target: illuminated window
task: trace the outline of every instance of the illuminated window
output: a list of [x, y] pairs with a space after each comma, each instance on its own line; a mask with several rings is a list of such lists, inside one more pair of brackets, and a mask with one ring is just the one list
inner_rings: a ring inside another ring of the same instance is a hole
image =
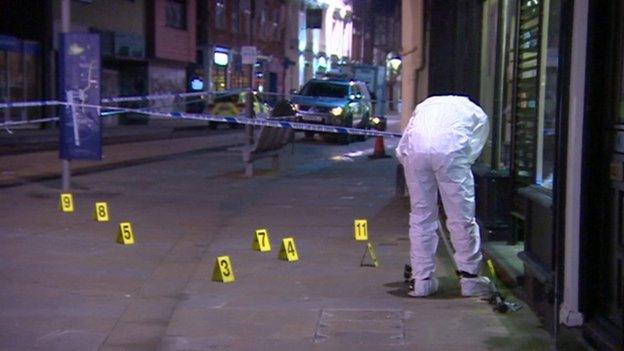
[[227, 66], [229, 62], [229, 57], [227, 53], [221, 52], [215, 52], [214, 55], [214, 62], [216, 65], [223, 66]]

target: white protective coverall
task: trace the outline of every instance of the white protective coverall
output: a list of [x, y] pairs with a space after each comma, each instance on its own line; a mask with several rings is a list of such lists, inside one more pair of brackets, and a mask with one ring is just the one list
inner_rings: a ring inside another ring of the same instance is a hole
[[[411, 249], [410, 254], [414, 289], [422, 291], [411, 296], [425, 296], [437, 290], [437, 280], [432, 276], [435, 269], [435, 254], [438, 242], [436, 231], [438, 227], [438, 189], [447, 215], [447, 225], [455, 251], [454, 257], [458, 270], [475, 275], [479, 273], [482, 257], [480, 250], [480, 232], [475, 220], [474, 182], [470, 167], [480, 154], [485, 143], [489, 132], [487, 116], [481, 108], [464, 96], [434, 96], [428, 98], [416, 107], [395, 152], [403, 166], [411, 203], [409, 236]], [[468, 295], [473, 293], [464, 291], [464, 281], [462, 281], [462, 294]]]

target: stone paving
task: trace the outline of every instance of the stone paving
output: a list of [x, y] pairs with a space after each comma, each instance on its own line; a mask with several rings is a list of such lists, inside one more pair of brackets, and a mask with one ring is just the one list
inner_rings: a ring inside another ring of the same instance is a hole
[[[281, 170], [270, 170], [270, 161], [259, 161], [255, 178], [244, 178], [241, 154], [227, 150], [236, 138], [211, 143], [201, 138], [120, 145], [118, 149], [105, 148], [109, 160], [123, 153], [144, 161], [135, 165], [128, 163], [73, 177], [75, 213], [58, 212], [59, 179], [32, 182], [0, 189], [0, 350], [550, 350], [553, 342], [528, 307], [508, 315], [495, 314], [488, 305], [472, 298], [461, 298], [457, 280], [443, 248], [439, 248], [437, 276], [441, 282], [441, 291], [429, 299], [407, 298], [401, 271], [408, 258], [408, 199], [394, 196], [395, 159], [368, 160], [375, 140], [342, 145], [299, 139], [292, 154], [289, 147], [283, 150]], [[353, 219], [367, 218], [370, 237], [380, 261], [380, 267], [359, 267], [365, 244], [353, 240]], [[211, 281], [215, 258], [222, 255], [230, 256], [236, 280], [232, 284]], [[280, 239], [288, 235], [295, 239], [300, 261], [288, 262], [277, 259]], [[268, 228], [272, 250], [266, 254], [251, 250], [253, 233], [256, 228]], [[114, 242], [120, 221], [131, 221], [137, 243], [126, 247]], [[91, 218], [95, 201], [107, 201], [112, 221], [99, 224]], [[56, 168], [59, 160], [34, 153], [31, 160], [44, 170]], [[141, 158], [141, 153], [161, 150], [160, 158]], [[183, 152], [170, 152], [184, 143]], [[386, 141], [387, 151], [397, 141]]]

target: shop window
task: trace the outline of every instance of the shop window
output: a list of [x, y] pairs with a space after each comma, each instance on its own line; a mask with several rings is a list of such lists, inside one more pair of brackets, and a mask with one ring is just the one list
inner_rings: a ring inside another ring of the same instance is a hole
[[[619, 72], [620, 76], [620, 86], [618, 99], [616, 108], [617, 114], [617, 120], [616, 118], [617, 123], [624, 124], [624, 43], [620, 49], [620, 68]], [[624, 36], [624, 33], [621, 34]]]
[[222, 91], [227, 89], [227, 66], [223, 66], [213, 65], [212, 68], [212, 77], [215, 91]]
[[187, 15], [186, 10], [186, 0], [167, 0], [165, 5], [166, 21], [166, 26], [172, 28], [183, 30], [186, 30], [186, 19]]
[[[25, 80], [25, 100], [38, 100], [41, 96], [41, 86], [39, 70], [39, 64], [38, 53], [36, 52], [29, 53], [25, 51], [24, 56]], [[37, 107], [31, 107], [26, 109], [26, 112], [29, 118], [37, 118], [41, 117], [41, 108]]]
[[220, 29], [225, 29], [226, 27], [226, 17], [225, 0], [217, 0], [215, 3], [215, 18], [214, 20], [215, 24], [215, 28]]
[[0, 50], [0, 101], [7, 101], [8, 99], [7, 77], [6, 74], [7, 70], [6, 67], [7, 63], [6, 56], [6, 51]]

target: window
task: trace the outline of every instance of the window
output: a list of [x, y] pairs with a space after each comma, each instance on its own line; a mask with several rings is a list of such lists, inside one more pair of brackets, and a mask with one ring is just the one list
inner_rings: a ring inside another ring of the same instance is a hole
[[251, 23], [251, 17], [250, 0], [237, 0], [239, 1], [240, 9], [240, 13], [243, 17], [242, 18], [242, 31], [245, 35], [250, 33]]
[[260, 37], [263, 38], [267, 37], [267, 12], [265, 8], [262, 8], [261, 12], [260, 13], [260, 27], [259, 29]]
[[215, 24], [215, 28], [220, 29], [225, 29], [226, 27], [226, 17], [225, 4], [225, 0], [217, 0], [215, 3], [215, 21], [214, 19]]
[[186, 4], [185, 0], [167, 0], [165, 5], [166, 25], [168, 27], [182, 30], [186, 30], [186, 16], [187, 18], [186, 9]]
[[240, 28], [239, 11], [239, 0], [232, 0], [231, 13], [231, 20], [232, 32], [236, 33], [239, 32]]
[[278, 8], [279, 9], [275, 9], [273, 22], [272, 24], [273, 30], [271, 34], [272, 38], [277, 41], [281, 40], [279, 31], [280, 25], [280, 9]]
[[544, 11], [543, 24], [541, 65], [540, 72], [540, 101], [538, 115], [538, 146], [537, 144], [538, 157], [536, 167], [536, 183], [541, 186], [547, 189], [552, 189], [554, 168], [557, 107], [557, 90], [559, 75], [558, 61], [559, 53], [560, 21], [561, 5], [559, 0], [552, 0], [544, 3], [550, 7]]

